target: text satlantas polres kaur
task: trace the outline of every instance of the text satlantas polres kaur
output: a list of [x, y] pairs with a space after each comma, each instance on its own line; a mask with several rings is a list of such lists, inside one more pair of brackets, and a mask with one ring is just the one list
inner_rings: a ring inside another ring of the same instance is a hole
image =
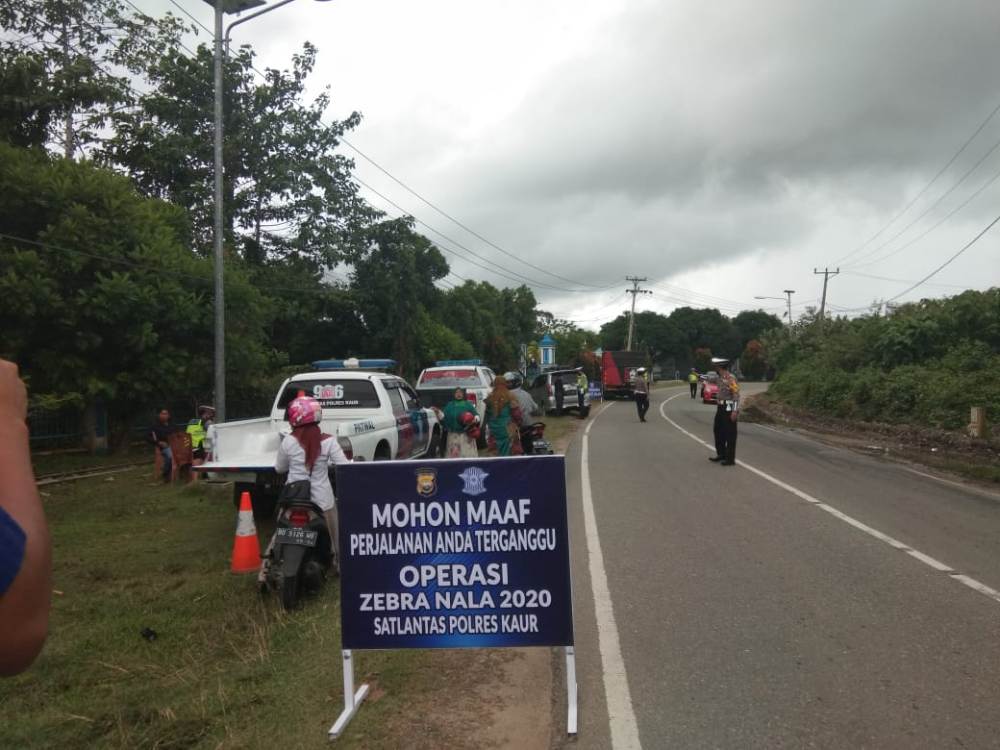
[[402, 590], [360, 593], [360, 612], [377, 613], [372, 621], [373, 635], [427, 635], [527, 633], [538, 632], [540, 611], [551, 606], [552, 598], [549, 590], [518, 586], [511, 578], [511, 565], [502, 559], [509, 553], [556, 552], [559, 538], [554, 527], [530, 527], [531, 498], [514, 499], [384, 503], [371, 506], [371, 531], [349, 534], [349, 547], [351, 556], [370, 557], [441, 555], [488, 555], [496, 561], [415, 563], [400, 565], [397, 578]]

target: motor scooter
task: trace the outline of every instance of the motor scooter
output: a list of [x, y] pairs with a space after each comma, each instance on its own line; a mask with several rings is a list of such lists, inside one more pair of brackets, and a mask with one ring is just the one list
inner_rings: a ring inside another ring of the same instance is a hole
[[530, 423], [519, 428], [522, 450], [524, 455], [538, 455], [553, 454], [554, 451], [550, 442], [544, 438], [545, 423], [541, 422]]
[[278, 500], [275, 533], [264, 560], [263, 583], [270, 589], [280, 593], [283, 607], [287, 610], [295, 609], [302, 593], [314, 593], [322, 587], [330, 568], [332, 546], [326, 521], [321, 508], [310, 501], [310, 488], [308, 480], [285, 483]]

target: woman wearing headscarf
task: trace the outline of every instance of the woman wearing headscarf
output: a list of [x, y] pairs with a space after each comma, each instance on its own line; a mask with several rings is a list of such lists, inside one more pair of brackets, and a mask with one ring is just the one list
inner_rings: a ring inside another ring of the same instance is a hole
[[339, 571], [338, 535], [339, 531], [335, 497], [329, 474], [333, 465], [350, 463], [335, 437], [322, 432], [319, 425], [322, 419], [322, 407], [315, 399], [301, 395], [289, 404], [288, 416], [292, 431], [280, 443], [276, 463], [276, 472], [280, 474], [288, 473], [287, 482], [306, 480], [310, 481], [310, 500], [323, 511], [331, 541], [334, 569]]
[[466, 394], [464, 388], [456, 388], [453, 399], [443, 409], [443, 423], [447, 431], [446, 454], [447, 458], [473, 458], [478, 457], [478, 451], [476, 445], [476, 438], [478, 434], [478, 416], [475, 406], [466, 399]]
[[519, 424], [523, 419], [517, 399], [510, 391], [504, 379], [499, 377], [494, 380], [491, 394], [486, 399], [486, 415], [490, 432], [490, 438], [496, 445], [497, 454], [501, 456], [517, 455], [522, 452], [520, 444]]

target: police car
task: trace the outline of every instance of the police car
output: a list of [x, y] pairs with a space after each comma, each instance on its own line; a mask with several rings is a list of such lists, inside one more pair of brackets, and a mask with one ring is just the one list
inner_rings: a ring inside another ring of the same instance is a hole
[[211, 425], [206, 438], [206, 447], [212, 459], [196, 469], [213, 478], [236, 482], [236, 499], [242, 491], [251, 491], [257, 514], [267, 514], [266, 507], [273, 504], [280, 482], [275, 471], [278, 448], [283, 437], [290, 432], [286, 411], [288, 404], [300, 394], [314, 397], [323, 408], [322, 431], [336, 436], [345, 452], [356, 459], [379, 460], [419, 458], [438, 454], [442, 435], [436, 412], [422, 405], [416, 393], [406, 381], [388, 371], [394, 369], [395, 361], [349, 359], [314, 361], [315, 371], [297, 374], [287, 379], [279, 389], [268, 417]]

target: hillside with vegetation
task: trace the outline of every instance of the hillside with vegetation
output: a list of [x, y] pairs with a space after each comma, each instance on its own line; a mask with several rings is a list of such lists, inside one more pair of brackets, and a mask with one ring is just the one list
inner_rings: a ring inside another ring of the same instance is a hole
[[985, 406], [988, 424], [996, 426], [1000, 416], [1000, 288], [983, 291], [967, 291], [950, 298], [927, 300], [895, 307], [888, 316], [874, 314], [853, 319], [841, 318], [829, 320], [804, 319], [791, 329], [773, 332], [764, 341], [767, 360], [778, 372], [770, 394], [793, 407], [832, 417], [954, 430], [963, 428], [969, 423], [971, 406]]

